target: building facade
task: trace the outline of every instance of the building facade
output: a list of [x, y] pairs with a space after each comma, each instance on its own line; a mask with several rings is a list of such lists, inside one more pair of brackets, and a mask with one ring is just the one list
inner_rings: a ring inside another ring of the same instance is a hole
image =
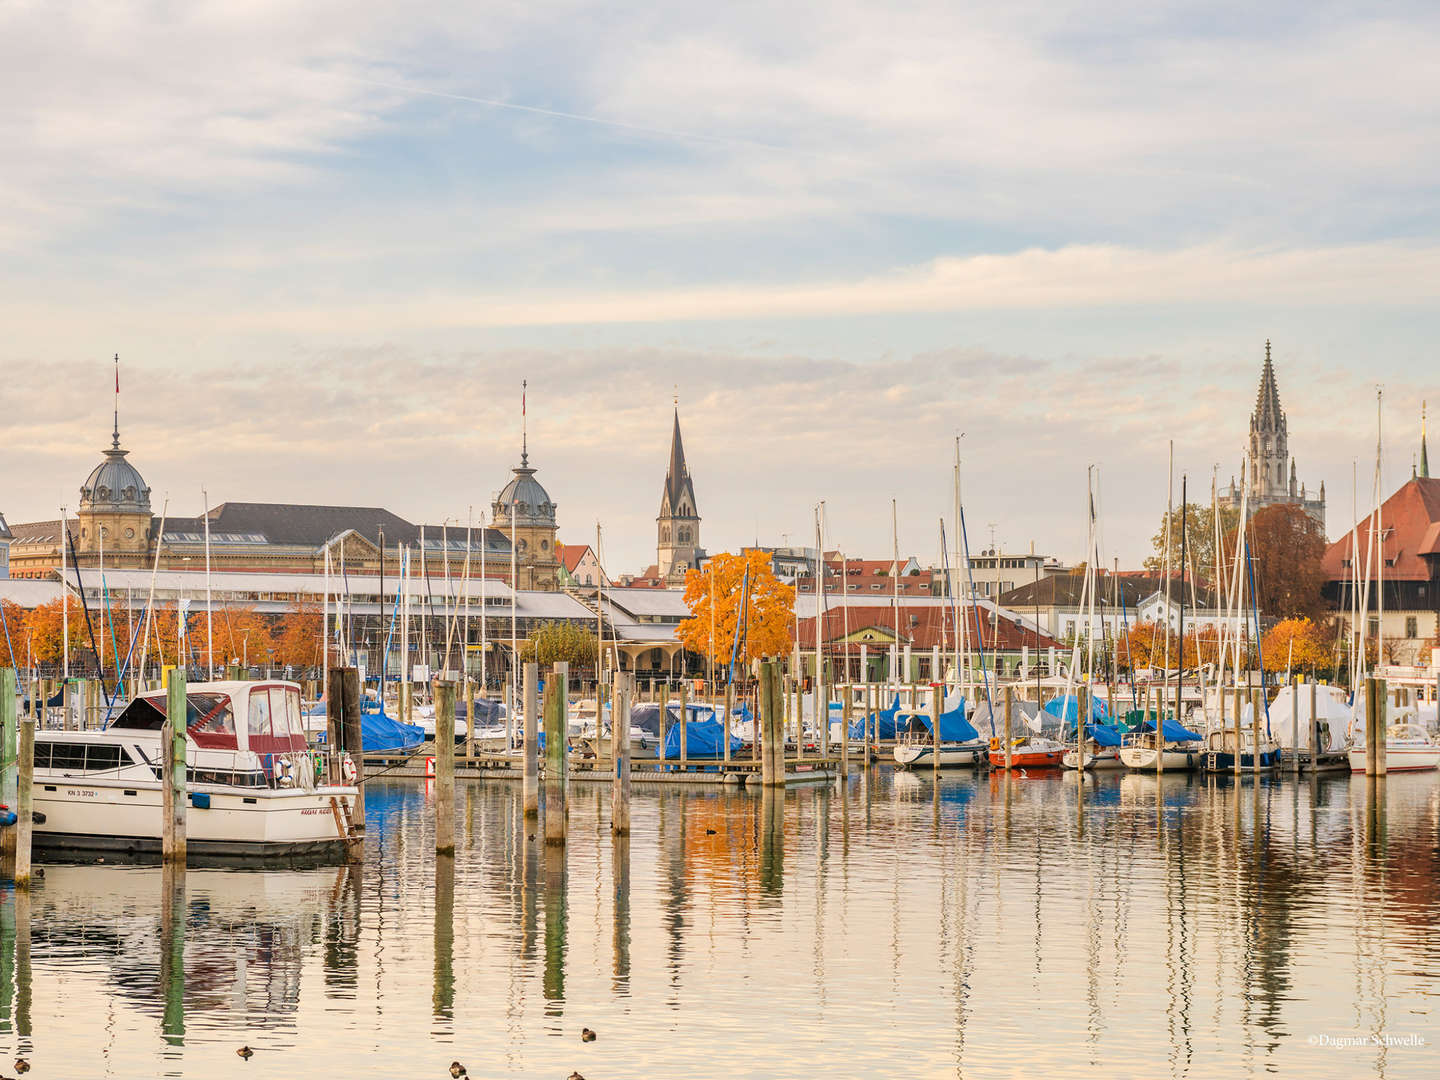
[[1432, 647], [1440, 643], [1440, 480], [1420, 475], [1415, 475], [1381, 504], [1377, 517], [1373, 512], [1328, 547], [1322, 561], [1326, 582], [1323, 590], [1341, 625], [1346, 650], [1353, 657], [1363, 652], [1383, 664], [1415, 665], [1429, 662]]
[[1251, 514], [1271, 505], [1295, 505], [1300, 507], [1325, 529], [1325, 490], [1323, 480], [1317, 497], [1309, 495], [1304, 485], [1297, 482], [1296, 462], [1288, 451], [1288, 420], [1281, 405], [1271, 353], [1271, 343], [1267, 340], [1255, 409], [1251, 416], [1247, 457], [1247, 474], [1238, 486], [1233, 476], [1229, 489], [1221, 495], [1223, 505], [1238, 511], [1243, 502]]
[[145, 480], [120, 444], [117, 426], [110, 448], [81, 485], [78, 510], [62, 519], [19, 523], [5, 530], [9, 570], [16, 578], [51, 579], [65, 565], [112, 570], [187, 570], [238, 573], [324, 573], [328, 565], [334, 575], [369, 574], [398, 577], [404, 559], [415, 576], [436, 579], [466, 573], [472, 576], [511, 580], [511, 551], [507, 533], [495, 528], [415, 524], [381, 507], [243, 502], [224, 502], [195, 517], [156, 515]]

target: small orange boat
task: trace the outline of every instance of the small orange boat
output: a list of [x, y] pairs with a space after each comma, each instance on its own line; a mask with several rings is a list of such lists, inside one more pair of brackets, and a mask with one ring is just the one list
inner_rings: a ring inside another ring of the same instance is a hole
[[[1066, 746], [1057, 741], [1042, 737], [1032, 736], [1013, 740], [1010, 753], [1010, 766], [1011, 770], [1055, 768], [1061, 767]], [[1005, 751], [999, 739], [992, 739], [988, 757], [992, 768], [1006, 768]]]

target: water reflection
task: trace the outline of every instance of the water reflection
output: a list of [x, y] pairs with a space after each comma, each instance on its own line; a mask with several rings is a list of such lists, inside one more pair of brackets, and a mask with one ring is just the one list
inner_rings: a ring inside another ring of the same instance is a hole
[[[852, 1075], [964, 1075], [1027, 1069], [1037, 1075], [1377, 1074], [1394, 1077], [1434, 1073], [1434, 1049], [1312, 1050], [1309, 1035], [1432, 1032], [1440, 946], [1431, 930], [1440, 911], [1440, 782], [1433, 776], [1303, 778], [1120, 774], [1087, 778], [972, 774], [895, 776], [873, 769], [842, 786], [748, 793], [721, 788], [636, 792], [631, 836], [611, 837], [602, 789], [576, 789], [567, 846], [547, 849], [523, 814], [515, 784], [464, 784], [457, 855], [436, 859], [424, 787], [380, 780], [370, 785], [368, 857], [363, 867], [264, 873], [52, 865], [31, 898], [8, 894], [0, 908], [0, 1050], [83, 1065], [70, 1071], [144, 1077], [165, 1069], [200, 1073], [241, 1042], [282, 1054], [289, 1072], [373, 1073], [374, 1061], [484, 1061], [492, 1073], [670, 1076], [693, 1070], [695, 1047], [704, 1047], [707, 1073], [800, 1077], [824, 1060]], [[580, 1047], [580, 1024], [601, 1030], [600, 1041]], [[74, 1015], [106, 1016], [104, 1025], [67, 1022]]]

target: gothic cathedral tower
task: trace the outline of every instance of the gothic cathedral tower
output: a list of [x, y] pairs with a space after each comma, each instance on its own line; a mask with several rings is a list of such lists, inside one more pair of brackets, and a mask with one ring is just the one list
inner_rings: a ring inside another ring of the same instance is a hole
[[1305, 485], [1298, 481], [1295, 460], [1289, 455], [1287, 417], [1281, 405], [1271, 351], [1271, 343], [1267, 340], [1255, 408], [1250, 420], [1246, 473], [1237, 487], [1233, 477], [1228, 491], [1220, 493], [1222, 504], [1237, 511], [1244, 503], [1251, 514], [1269, 506], [1287, 504], [1299, 506], [1323, 528], [1325, 521], [1325, 485], [1321, 483], [1318, 496], [1308, 493]]
[[686, 463], [678, 418], [678, 405], [675, 411], [670, 458], [658, 517], [657, 560], [657, 574], [670, 586], [682, 585], [687, 571], [694, 568], [705, 552], [699, 546], [699, 518], [693, 487]]
[[1271, 356], [1271, 346], [1268, 339], [1255, 410], [1250, 422], [1250, 499], [1255, 500], [1275, 499], [1295, 494], [1288, 489], [1286, 471], [1289, 464], [1287, 421], [1281, 406]]

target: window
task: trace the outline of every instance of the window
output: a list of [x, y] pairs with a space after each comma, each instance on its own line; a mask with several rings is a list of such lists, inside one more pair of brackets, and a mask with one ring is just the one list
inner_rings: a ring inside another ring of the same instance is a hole
[[268, 690], [269, 702], [269, 709], [273, 733], [276, 737], [283, 738], [287, 737], [291, 732], [287, 706], [285, 689], [278, 687], [273, 687]]
[[1405, 622], [1405, 634], [1406, 638], [1415, 639], [1418, 635], [1418, 621], [1416, 616], [1407, 616]]
[[[90, 744], [86, 746], [85, 771], [97, 771], [118, 769], [122, 763], [122, 749], [117, 745]], [[128, 753], [124, 757], [124, 762], [128, 764]]]
[[250, 735], [271, 735], [270, 714], [270, 705], [268, 696], [263, 690], [250, 693], [247, 729]]

